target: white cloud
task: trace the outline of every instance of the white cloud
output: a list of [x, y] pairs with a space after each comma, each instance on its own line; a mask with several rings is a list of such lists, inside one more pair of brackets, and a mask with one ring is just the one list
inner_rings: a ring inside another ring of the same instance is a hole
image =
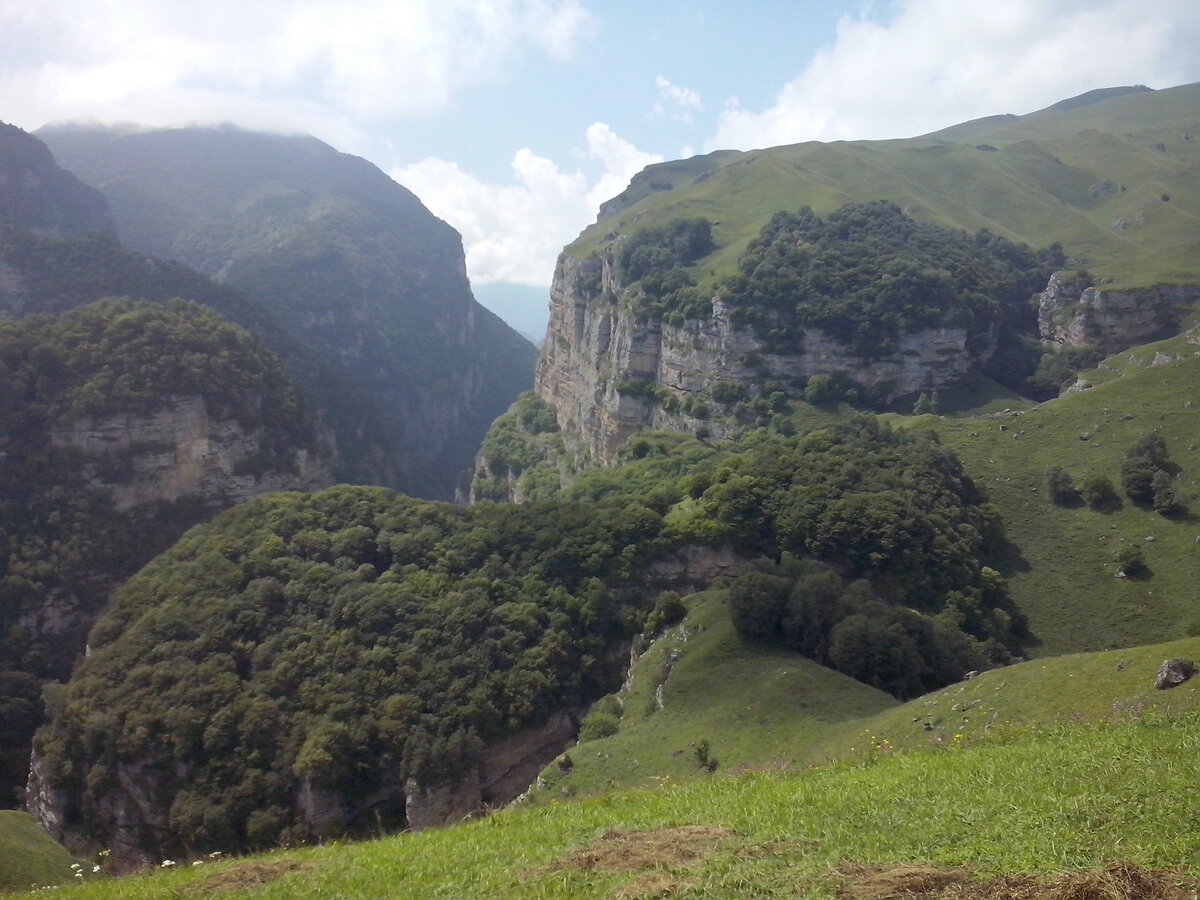
[[987, 3], [964, 3], [959, 0], [903, 0], [887, 22], [847, 17], [839, 23], [836, 40], [813, 57], [801, 74], [782, 89], [771, 107], [758, 113], [734, 105], [726, 108], [706, 149], [762, 147], [809, 140], [863, 139], [912, 136], [980, 116], [1007, 112], [1024, 113], [1094, 88], [1141, 83], [1160, 88], [1200, 79], [1200, 6], [1192, 0], [1009, 0]]
[[656, 85], [659, 100], [654, 104], [654, 113], [661, 115], [671, 110], [674, 117], [680, 121], [691, 124], [693, 120], [692, 113], [703, 110], [703, 106], [700, 94], [692, 89], [676, 85], [660, 75], [656, 77]]
[[332, 130], [344, 131], [352, 119], [367, 121], [432, 112], [444, 107], [456, 90], [498, 75], [530, 49], [559, 60], [570, 55], [591, 21], [579, 0], [345, 0], [333, 5], [295, 0], [191, 0], [185, 4], [160, 0], [5, 0], [0, 5], [0, 106], [7, 119], [31, 128], [60, 119], [135, 120], [159, 126], [214, 119], [258, 127], [279, 127], [281, 121], [320, 134], [324, 117], [341, 120]]
[[633, 175], [649, 164], [661, 162], [663, 157], [639, 151], [601, 122], [587, 128], [584, 156], [600, 173], [590, 176], [579, 170], [563, 171], [558, 164], [527, 149], [518, 150], [512, 161], [513, 184], [486, 184], [447, 160], [429, 158], [391, 172], [393, 178], [415, 192], [435, 214], [462, 232], [467, 253], [468, 273], [475, 284], [502, 282], [548, 287], [557, 255], [595, 216], [598, 205], [623, 190]]

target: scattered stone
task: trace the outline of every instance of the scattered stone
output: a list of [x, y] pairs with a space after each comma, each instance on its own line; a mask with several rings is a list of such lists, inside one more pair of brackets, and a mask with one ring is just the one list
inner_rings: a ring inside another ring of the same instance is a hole
[[1155, 678], [1155, 689], [1162, 690], [1173, 688], [1187, 681], [1198, 673], [1194, 662], [1186, 659], [1166, 659], [1162, 664]]

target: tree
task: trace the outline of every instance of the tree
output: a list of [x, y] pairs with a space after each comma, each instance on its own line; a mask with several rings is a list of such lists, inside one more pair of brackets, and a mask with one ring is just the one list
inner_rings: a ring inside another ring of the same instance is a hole
[[1110, 510], [1118, 504], [1119, 499], [1112, 481], [1104, 475], [1091, 475], [1082, 482], [1079, 492], [1083, 499], [1093, 510], [1100, 511]]
[[1063, 467], [1055, 466], [1049, 469], [1046, 474], [1046, 486], [1051, 501], [1058, 505], [1066, 505], [1079, 498], [1080, 492], [1076, 490], [1071, 476]]
[[[1139, 437], [1128, 450], [1121, 468], [1122, 484], [1126, 494], [1133, 502], [1141, 504], [1153, 504], [1155, 500], [1155, 483], [1156, 475], [1161, 472], [1166, 478], [1166, 482], [1169, 488], [1170, 464], [1165, 438], [1158, 434], [1144, 434]], [[1164, 484], [1163, 480], [1159, 479], [1159, 485]]]
[[736, 579], [730, 591], [730, 609], [733, 623], [738, 632], [748, 637], [763, 638], [778, 634], [791, 586], [789, 578], [757, 572], [749, 572]]
[[1180, 507], [1176, 493], [1170, 475], [1164, 470], [1160, 469], [1156, 472], [1152, 481], [1152, 504], [1155, 511], [1164, 516], [1170, 515], [1178, 511]]

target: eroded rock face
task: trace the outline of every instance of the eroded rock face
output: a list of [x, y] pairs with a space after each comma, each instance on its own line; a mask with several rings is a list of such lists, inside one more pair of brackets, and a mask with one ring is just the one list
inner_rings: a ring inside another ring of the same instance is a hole
[[[172, 501], [189, 494], [224, 501], [224, 505], [232, 505], [266, 493], [285, 490], [317, 490], [333, 483], [327, 460], [301, 447], [290, 452], [289, 466], [263, 466], [256, 463], [262, 448], [262, 433], [245, 429], [235, 421], [214, 419], [202, 397], [178, 397], [164, 408], [147, 414], [125, 412], [100, 417], [86, 416], [53, 425], [49, 434], [53, 445], [81, 450], [94, 460], [89, 473], [94, 485], [110, 489], [116, 509], [124, 510], [161, 500]], [[119, 461], [120, 477], [115, 477], [107, 462]]]
[[515, 799], [531, 785], [540, 771], [575, 741], [581, 710], [571, 709], [556, 712], [545, 725], [521, 733], [487, 749], [478, 770], [451, 784], [423, 786], [410, 779], [406, 787], [406, 813], [409, 828], [418, 829], [446, 825], [461, 821], [487, 805], [506, 803]]
[[[116, 787], [100, 797], [92, 814], [93, 820], [104, 823], [105, 843], [109, 863], [116, 871], [127, 872], [143, 866], [156, 864], [166, 857], [164, 849], [170, 805], [170, 790], [175, 780], [169, 768], [148, 754], [147, 759], [134, 763], [125, 761], [115, 764]], [[52, 786], [46, 776], [44, 762], [36, 751], [32, 756], [26, 803], [29, 812], [45, 832], [76, 854], [85, 854], [95, 851], [88, 839], [70, 826], [76, 812], [68, 795]]]
[[1178, 332], [1182, 315], [1200, 301], [1200, 285], [1161, 285], [1132, 289], [1106, 289], [1056, 275], [1050, 277], [1046, 288], [1037, 298], [1039, 332], [1043, 341], [1070, 347], [1094, 347], [1106, 354], [1117, 353], [1142, 343], [1167, 337]]
[[[957, 327], [940, 327], [902, 335], [897, 352], [877, 360], [864, 360], [849, 347], [816, 328], [809, 328], [793, 354], [769, 353], [751, 330], [734, 327], [726, 304], [716, 297], [711, 317], [678, 325], [636, 318], [621, 300], [624, 291], [610, 254], [579, 259], [560, 256], [551, 291], [550, 322], [537, 367], [534, 387], [539, 398], [553, 406], [568, 445], [585, 464], [612, 461], [620, 444], [642, 427], [727, 437], [733, 426], [716, 419], [711, 421], [680, 411], [670, 412], [661, 394], [680, 401], [707, 402], [708, 392], [717, 382], [744, 385], [753, 395], [765, 381], [788, 381], [841, 372], [849, 375], [864, 388], [877, 390], [890, 397], [936, 388], [960, 378], [979, 362], [979, 351], [969, 349], [967, 330]], [[657, 398], [648, 391], [630, 392], [629, 385], [643, 382], [661, 391]]]
[[645, 571], [648, 582], [656, 586], [678, 590], [694, 591], [709, 589], [723, 580], [736, 577], [749, 561], [729, 547], [711, 547], [699, 545], [687, 545], [649, 564]]

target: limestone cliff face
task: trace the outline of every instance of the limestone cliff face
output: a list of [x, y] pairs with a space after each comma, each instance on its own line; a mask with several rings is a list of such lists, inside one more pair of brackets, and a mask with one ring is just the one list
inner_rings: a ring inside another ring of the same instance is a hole
[[713, 298], [711, 316], [677, 325], [635, 317], [622, 301], [624, 290], [609, 254], [580, 259], [560, 256], [551, 291], [550, 322], [536, 370], [535, 391], [540, 399], [553, 406], [568, 446], [582, 463], [607, 462], [630, 435], [644, 426], [725, 437], [734, 426], [696, 414], [697, 404], [712, 405], [710, 390], [718, 383], [740, 384], [753, 397], [765, 381], [790, 381], [843, 372], [867, 389], [876, 389], [892, 397], [941, 386], [960, 378], [980, 362], [979, 339], [960, 327], [942, 327], [904, 334], [895, 353], [868, 361], [817, 328], [809, 328], [793, 354], [770, 353], [752, 331], [735, 327], [720, 296]]
[[1107, 354], [1116, 353], [1145, 342], [1166, 337], [1178, 331], [1182, 315], [1200, 301], [1200, 285], [1157, 285], [1143, 288], [1107, 289], [1056, 275], [1051, 277], [1045, 290], [1037, 297], [1039, 333], [1044, 341], [1070, 347], [1093, 346]]
[[125, 412], [104, 416], [86, 416], [51, 425], [50, 438], [52, 445], [80, 450], [90, 462], [86, 465], [93, 485], [110, 490], [114, 506], [122, 511], [159, 501], [174, 501], [188, 494], [208, 504], [232, 505], [269, 492], [289, 490], [313, 491], [333, 484], [328, 458], [303, 447], [289, 451], [286, 465], [260, 463], [265, 438], [260, 430], [243, 428], [237, 421], [214, 418], [203, 397], [175, 397], [166, 406], [152, 413]]

